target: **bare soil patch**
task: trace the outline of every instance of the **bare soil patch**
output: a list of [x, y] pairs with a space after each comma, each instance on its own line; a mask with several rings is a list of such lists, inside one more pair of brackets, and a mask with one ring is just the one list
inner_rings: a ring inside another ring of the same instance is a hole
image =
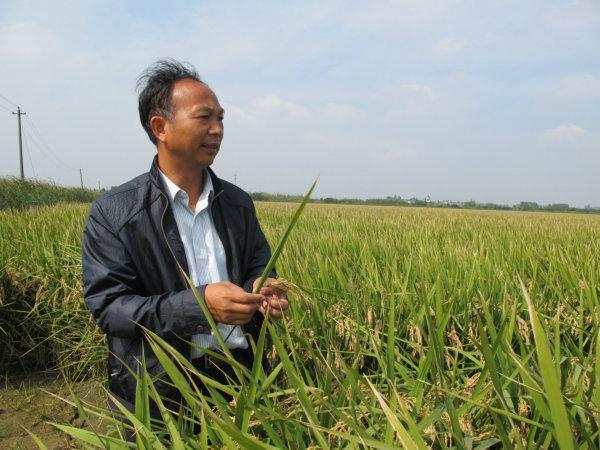
[[[32, 374], [11, 375], [0, 377], [0, 449], [37, 449], [33, 440], [23, 428], [24, 427], [36, 434], [49, 449], [67, 449], [78, 448], [74, 441], [67, 435], [48, 423], [52, 422], [71, 425], [104, 432], [107, 428], [97, 419], [91, 419], [91, 423], [87, 423], [80, 417], [77, 408], [55, 397], [49, 393], [71, 400], [71, 395], [69, 387], [63, 379], [56, 374], [36, 373]], [[95, 379], [70, 383], [72, 390], [79, 399], [98, 405], [106, 406], [106, 397], [102, 381]]]

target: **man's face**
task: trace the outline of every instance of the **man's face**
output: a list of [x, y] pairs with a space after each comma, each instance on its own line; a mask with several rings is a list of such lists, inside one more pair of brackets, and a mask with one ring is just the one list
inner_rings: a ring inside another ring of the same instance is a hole
[[212, 164], [219, 150], [224, 133], [223, 122], [223, 110], [214, 92], [206, 85], [191, 79], [183, 79], [174, 83], [172, 90], [172, 117], [165, 122], [162, 143], [172, 157], [199, 168], [204, 168]]

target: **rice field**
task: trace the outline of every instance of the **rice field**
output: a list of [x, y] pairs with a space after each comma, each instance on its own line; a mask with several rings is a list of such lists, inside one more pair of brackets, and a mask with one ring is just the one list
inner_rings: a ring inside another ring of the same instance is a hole
[[[218, 393], [219, 385], [210, 399], [199, 395], [184, 374], [192, 370], [157, 339], [153, 346], [176, 362], [166, 372], [185, 395], [186, 407], [152, 427], [143, 413], [144, 398], [153, 398], [152, 383], [141, 374], [140, 409], [137, 446], [197, 448], [240, 446], [244, 448], [398, 448], [600, 448], [600, 216], [567, 214], [479, 211], [358, 206], [308, 205], [277, 263], [279, 275], [292, 284], [290, 320], [271, 327], [271, 340], [264, 348], [275, 370], [273, 374], [245, 373], [228, 388], [236, 400], [227, 404]], [[0, 362], [5, 366], [46, 367], [58, 365], [70, 379], [103, 376], [104, 343], [82, 302], [80, 274], [80, 239], [88, 205], [63, 205], [19, 212], [0, 211], [0, 282]], [[257, 208], [264, 231], [273, 246], [284, 232], [297, 204], [258, 203]], [[126, 448], [118, 428], [104, 435], [62, 425], [62, 429], [81, 441], [97, 447]], [[112, 423], [102, 405], [89, 405], [81, 410]], [[193, 432], [193, 423], [200, 424], [200, 433]]]

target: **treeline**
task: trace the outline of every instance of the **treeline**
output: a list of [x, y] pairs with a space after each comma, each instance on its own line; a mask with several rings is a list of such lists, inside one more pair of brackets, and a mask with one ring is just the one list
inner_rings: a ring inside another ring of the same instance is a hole
[[[12, 177], [0, 178], [0, 210], [7, 209], [24, 209], [32, 207], [60, 203], [89, 203], [104, 191], [61, 186], [51, 182], [46, 182], [34, 180], [22, 180]], [[364, 199], [327, 197], [311, 199], [312, 203], [333, 204], [422, 207], [472, 209], [502, 210], [570, 212], [600, 214], [600, 207], [587, 206], [583, 208], [578, 208], [562, 203], [556, 203], [545, 205], [541, 205], [535, 202], [523, 201], [514, 205], [507, 205], [491, 203], [439, 201], [414, 198], [405, 199], [399, 196], [390, 196], [383, 198]], [[251, 197], [256, 201], [281, 202], [302, 202], [303, 195], [275, 194], [263, 192], [250, 192]]]
[[[442, 201], [433, 201], [426, 199], [411, 198], [407, 199], [397, 196], [389, 196], [384, 198], [363, 199], [349, 198], [345, 198], [339, 199], [330, 197], [310, 199], [312, 203], [333, 204], [366, 205], [420, 207], [446, 208], [469, 209], [498, 210], [529, 211], [566, 212], [570, 212], [600, 214], [600, 207], [593, 207], [588, 205], [584, 208], [573, 207], [568, 204], [556, 203], [545, 205], [541, 205], [535, 202], [523, 201], [514, 205], [509, 205], [490, 203], [480, 203], [473, 201], [462, 202]], [[250, 192], [252, 199], [258, 201], [283, 202], [302, 202], [303, 195], [273, 194], [262, 192]]]
[[45, 182], [34, 180], [21, 180], [17, 178], [0, 178], [0, 210], [7, 209], [24, 209], [32, 207], [68, 202], [69, 203], [85, 203], [93, 201], [101, 192], [97, 190], [94, 190], [60, 186], [50, 182]]

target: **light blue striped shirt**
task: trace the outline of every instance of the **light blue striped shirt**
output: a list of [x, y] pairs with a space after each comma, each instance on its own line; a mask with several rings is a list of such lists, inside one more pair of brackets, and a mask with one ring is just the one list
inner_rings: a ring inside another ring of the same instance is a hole
[[[175, 219], [184, 248], [189, 271], [189, 276], [195, 285], [202, 285], [229, 280], [226, 265], [226, 258], [225, 251], [214, 225], [210, 210], [213, 190], [212, 181], [207, 171], [204, 172], [204, 187], [193, 212], [189, 207], [189, 198], [187, 193], [181, 189], [161, 171], [161, 175], [167, 187]], [[218, 330], [229, 348], [248, 348], [248, 343], [241, 328], [242, 327], [218, 323]], [[218, 342], [212, 331], [210, 334], [197, 334], [192, 337], [192, 343], [204, 348], [215, 349], [219, 348]], [[205, 352], [192, 346], [191, 360], [200, 356]]]

